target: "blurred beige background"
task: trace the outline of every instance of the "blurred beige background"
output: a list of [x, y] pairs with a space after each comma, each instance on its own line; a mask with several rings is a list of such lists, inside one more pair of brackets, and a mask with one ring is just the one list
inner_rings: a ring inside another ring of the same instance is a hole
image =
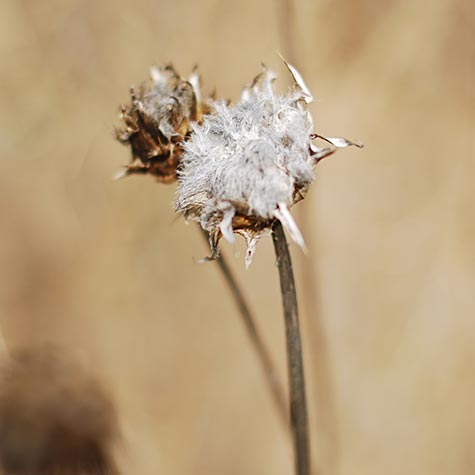
[[[157, 185], [145, 176], [114, 183], [110, 178], [130, 156], [113, 138], [119, 104], [128, 100], [128, 87], [147, 78], [149, 65], [170, 61], [185, 75], [199, 62], [206, 91], [216, 88], [219, 96], [237, 99], [241, 87], [260, 70], [261, 60], [280, 74], [279, 88], [286, 90], [288, 77], [274, 50], [290, 53], [282, 26], [279, 2], [120, 0], [2, 0], [0, 7], [0, 324], [8, 347], [13, 348], [44, 340], [62, 342], [88, 361], [110, 386], [120, 413], [124, 437], [118, 455], [124, 474], [266, 474], [281, 475], [293, 473], [290, 446], [268, 395], [259, 366], [215, 265], [194, 263], [208, 252], [197, 230], [173, 215], [174, 186]], [[306, 259], [293, 245], [301, 301], [315, 472], [320, 475], [433, 474], [475, 474], [475, 250], [474, 162], [475, 6], [469, 0], [341, 0], [295, 1], [295, 59], [317, 100], [311, 107], [318, 132], [364, 140], [366, 148], [342, 151], [318, 165], [317, 180], [305, 202], [296, 209], [311, 253]], [[261, 242], [249, 272], [244, 270], [242, 245], [225, 249], [259, 317], [259, 324], [284, 377], [285, 363], [282, 317], [271, 242]]]

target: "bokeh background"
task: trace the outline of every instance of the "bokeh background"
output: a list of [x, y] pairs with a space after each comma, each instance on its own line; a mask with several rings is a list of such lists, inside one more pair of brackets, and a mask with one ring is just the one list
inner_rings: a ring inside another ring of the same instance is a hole
[[[116, 454], [124, 474], [292, 474], [292, 455], [288, 439], [266, 389], [260, 367], [215, 264], [196, 264], [208, 251], [196, 228], [173, 216], [174, 185], [162, 186], [145, 176], [114, 182], [110, 178], [129, 158], [128, 150], [113, 139], [113, 125], [119, 125], [118, 106], [128, 100], [128, 86], [147, 80], [149, 65], [172, 61], [185, 76], [199, 63], [206, 91], [237, 100], [241, 87], [259, 71], [261, 60], [281, 75], [277, 87], [285, 92], [289, 79], [275, 51], [292, 56], [317, 100], [311, 107], [318, 132], [364, 140], [366, 148], [342, 151], [318, 165], [317, 180], [306, 200], [294, 209], [311, 252], [305, 257], [292, 245], [301, 304], [315, 472], [320, 475], [433, 474], [473, 474], [475, 470], [475, 221], [474, 162], [475, 6], [468, 0], [319, 0], [273, 1], [45, 0], [2, 0], [0, 7], [0, 321], [3, 338], [10, 349], [50, 340], [64, 345], [87, 362], [109, 387], [118, 407], [123, 437]], [[269, 239], [259, 245], [251, 270], [244, 271], [243, 244], [224, 248], [258, 316], [259, 324], [284, 379], [286, 375], [282, 318], [272, 247]]]

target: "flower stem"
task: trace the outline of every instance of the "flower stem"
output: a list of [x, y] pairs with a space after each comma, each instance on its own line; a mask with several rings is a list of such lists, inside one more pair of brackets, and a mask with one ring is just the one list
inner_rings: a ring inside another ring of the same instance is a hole
[[273, 241], [279, 274], [283, 305], [286, 334], [290, 405], [290, 415], [293, 437], [296, 475], [310, 475], [309, 437], [308, 432], [308, 422], [303, 364], [298, 312], [296, 292], [291, 259], [283, 227], [280, 221], [276, 220], [273, 225], [272, 230]]
[[[240, 315], [248, 336], [261, 364], [268, 388], [272, 396], [274, 403], [285, 428], [289, 429], [287, 406], [284, 390], [271, 356], [257, 327], [255, 318], [233, 273], [222, 252], [220, 256], [217, 260], [217, 263], [237, 306]], [[208, 243], [208, 233], [201, 228], [203, 236]]]

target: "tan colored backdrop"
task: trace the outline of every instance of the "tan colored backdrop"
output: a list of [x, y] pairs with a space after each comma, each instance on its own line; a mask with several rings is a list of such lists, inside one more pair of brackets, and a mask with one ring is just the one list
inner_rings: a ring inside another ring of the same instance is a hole
[[[129, 86], [147, 78], [149, 65], [171, 60], [185, 75], [199, 62], [206, 90], [236, 99], [242, 86], [259, 71], [261, 60], [281, 74], [278, 86], [284, 90], [289, 79], [274, 50], [291, 53], [284, 32], [293, 15], [277, 13], [282, 4], [270, 1], [48, 0], [3, 0], [0, 5], [0, 325], [10, 349], [43, 340], [65, 343], [100, 373], [117, 399], [124, 436], [118, 455], [124, 474], [285, 475], [292, 471], [292, 454], [265, 387], [258, 364], [215, 265], [194, 263], [208, 252], [194, 226], [185, 226], [173, 213], [174, 186], [162, 186], [139, 176], [115, 184], [109, 177], [128, 160], [128, 151], [112, 139], [119, 104], [127, 100]], [[320, 0], [296, 1], [293, 30], [295, 58], [318, 101], [311, 106], [318, 132], [363, 139], [366, 149], [345, 150], [321, 163], [313, 190], [297, 212], [311, 253], [305, 259], [293, 245], [302, 308], [314, 461], [319, 475], [468, 475], [475, 472], [475, 251], [474, 160], [475, 8], [469, 0]], [[284, 376], [285, 362], [281, 308], [270, 240], [260, 245], [250, 271], [244, 271], [242, 244], [232, 262], [259, 316], [259, 323]]]

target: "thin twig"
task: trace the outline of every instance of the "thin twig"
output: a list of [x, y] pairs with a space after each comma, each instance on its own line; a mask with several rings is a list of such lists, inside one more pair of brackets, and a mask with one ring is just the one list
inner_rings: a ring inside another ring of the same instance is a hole
[[293, 435], [296, 475], [310, 475], [310, 464], [308, 422], [303, 364], [298, 312], [296, 292], [291, 259], [283, 227], [277, 219], [272, 226], [272, 236], [279, 273], [283, 305], [286, 334], [288, 369], [290, 401], [290, 416]]
[[[256, 321], [240, 287], [231, 269], [222, 253], [217, 260], [218, 265], [234, 299], [248, 336], [261, 364], [268, 388], [271, 394], [277, 410], [286, 429], [289, 429], [287, 405], [284, 390], [277, 371], [267, 348], [256, 325]], [[208, 243], [208, 233], [201, 228], [202, 234]]]

